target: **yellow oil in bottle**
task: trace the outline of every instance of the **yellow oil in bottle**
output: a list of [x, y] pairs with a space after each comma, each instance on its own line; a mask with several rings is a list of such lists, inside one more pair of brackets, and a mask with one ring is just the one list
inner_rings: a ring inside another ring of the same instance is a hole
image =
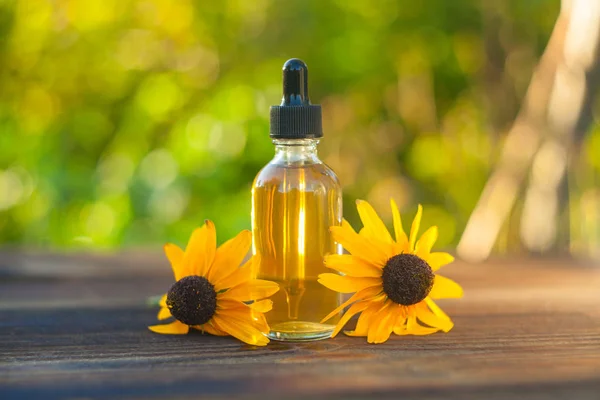
[[273, 309], [265, 315], [271, 329], [270, 338], [277, 340], [315, 340], [329, 337], [338, 319], [331, 319], [328, 324], [320, 324], [321, 319], [339, 305], [341, 295], [317, 283], [318, 275], [324, 272], [333, 272], [324, 266], [323, 258], [327, 254], [338, 253], [341, 249], [333, 241], [328, 227], [341, 224], [342, 213], [340, 185], [334, 173], [316, 158], [316, 141], [308, 141], [310, 146], [278, 146], [278, 156], [256, 176], [252, 191], [252, 215], [253, 251], [260, 256], [260, 264], [257, 271], [258, 278], [271, 280], [280, 284], [280, 291], [273, 296]]

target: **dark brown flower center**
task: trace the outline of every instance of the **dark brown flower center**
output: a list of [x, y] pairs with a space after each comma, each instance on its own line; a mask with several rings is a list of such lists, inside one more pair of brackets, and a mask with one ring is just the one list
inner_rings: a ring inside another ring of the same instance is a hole
[[411, 254], [399, 254], [389, 259], [383, 269], [382, 278], [384, 291], [389, 298], [396, 303], [407, 306], [416, 304], [425, 299], [433, 287], [435, 276], [431, 268], [426, 261], [415, 255]]
[[216, 307], [216, 293], [214, 287], [205, 277], [197, 276], [187, 276], [176, 282], [171, 288], [167, 294], [167, 298], [166, 303], [172, 315], [181, 322], [188, 325], [201, 325], [209, 321], [215, 313]]

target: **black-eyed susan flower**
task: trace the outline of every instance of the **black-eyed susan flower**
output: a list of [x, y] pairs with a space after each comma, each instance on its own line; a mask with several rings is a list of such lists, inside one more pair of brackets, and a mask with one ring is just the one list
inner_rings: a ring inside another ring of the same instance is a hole
[[356, 314], [361, 313], [355, 331], [345, 332], [349, 336], [366, 336], [369, 343], [381, 343], [386, 341], [393, 332], [398, 335], [425, 335], [439, 331], [448, 332], [453, 326], [451, 319], [437, 306], [434, 299], [463, 297], [463, 290], [456, 282], [436, 274], [437, 269], [455, 260], [450, 254], [442, 252], [430, 252], [438, 236], [438, 227], [432, 226], [417, 240], [423, 208], [419, 206], [408, 237], [403, 229], [400, 214], [395, 202], [391, 200], [395, 237], [395, 241], [373, 208], [367, 202], [358, 200], [356, 205], [364, 228], [357, 234], [346, 220], [340, 226], [331, 228], [334, 240], [342, 245], [350, 254], [325, 256], [325, 265], [343, 274], [326, 273], [319, 275], [319, 282], [330, 289], [342, 293], [355, 293], [322, 321], [328, 320], [346, 307], [350, 306], [337, 325], [331, 337], [336, 336], [347, 322]]
[[276, 283], [264, 280], [254, 279], [252, 273], [255, 256], [240, 266], [251, 245], [251, 233], [246, 230], [217, 248], [216, 243], [216, 231], [213, 223], [207, 220], [205, 224], [192, 233], [185, 251], [172, 244], [164, 245], [165, 253], [171, 264], [176, 282], [160, 300], [159, 321], [173, 316], [176, 320], [168, 324], [149, 326], [150, 331], [165, 334], [185, 334], [192, 328], [211, 334], [223, 336], [230, 335], [248, 344], [263, 346], [270, 342], [265, 335], [270, 331], [263, 313], [272, 309], [272, 301], [265, 298], [277, 292], [279, 288]]

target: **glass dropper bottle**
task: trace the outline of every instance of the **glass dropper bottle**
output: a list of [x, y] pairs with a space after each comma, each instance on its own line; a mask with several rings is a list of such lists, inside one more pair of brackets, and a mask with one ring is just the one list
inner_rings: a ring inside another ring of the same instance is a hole
[[[256, 176], [252, 189], [252, 218], [253, 252], [261, 257], [257, 271], [258, 278], [279, 282], [280, 291], [272, 297], [274, 304], [272, 310], [265, 314], [271, 329], [269, 337], [275, 340], [305, 341], [329, 338], [335, 326], [320, 323], [321, 319], [339, 305], [340, 295], [317, 283], [319, 273], [328, 272], [322, 260], [326, 254], [339, 253], [341, 249], [334, 243], [328, 227], [341, 224], [342, 214], [342, 193], [338, 179], [333, 171], [318, 158], [317, 146], [322, 135], [321, 107], [310, 103], [308, 92], [308, 70], [306, 64], [298, 59], [290, 59], [283, 65], [283, 98], [280, 106], [272, 106], [270, 113], [270, 136], [275, 146], [275, 156]], [[338, 320], [332, 319], [330, 323], [335, 324]]]

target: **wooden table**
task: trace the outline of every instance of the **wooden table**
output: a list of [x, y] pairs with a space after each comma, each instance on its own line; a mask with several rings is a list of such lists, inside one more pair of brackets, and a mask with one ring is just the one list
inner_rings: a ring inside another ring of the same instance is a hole
[[457, 262], [443, 271], [464, 285], [466, 294], [463, 300], [439, 301], [457, 325], [450, 333], [419, 337], [395, 337], [381, 345], [367, 345], [365, 339], [344, 337], [313, 343], [273, 343], [265, 348], [252, 348], [232, 339], [191, 333], [186, 336], [164, 336], [151, 333], [145, 327], [155, 322], [156, 309], [147, 304], [148, 297], [162, 293], [173, 283], [167, 262], [161, 254], [81, 255], [23, 254], [6, 251], [0, 254], [0, 399], [61, 398], [144, 398], [241, 397], [304, 398], [309, 397], [336, 398], [503, 399], [600, 399], [600, 264], [565, 261], [498, 260], [477, 266]]

